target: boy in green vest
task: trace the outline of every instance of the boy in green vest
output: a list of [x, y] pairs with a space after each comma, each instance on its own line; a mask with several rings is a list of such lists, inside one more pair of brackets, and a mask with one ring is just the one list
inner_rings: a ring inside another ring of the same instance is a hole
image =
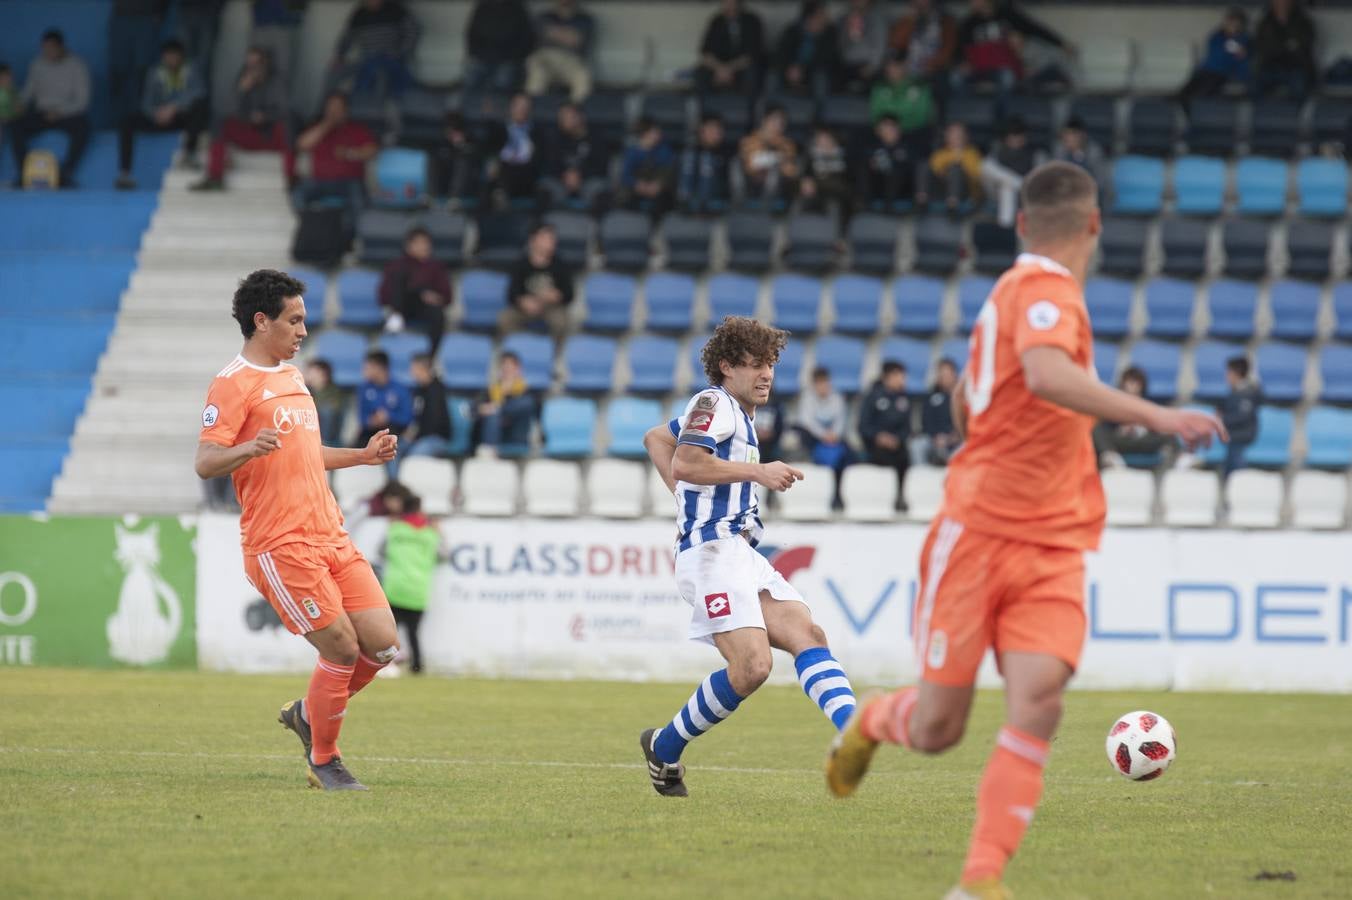
[[436, 524], [420, 512], [420, 498], [399, 482], [392, 481], [386, 485], [381, 496], [390, 519], [383, 550], [382, 584], [392, 609], [396, 623], [404, 626], [408, 634], [408, 644], [411, 654], [411, 671], [416, 674], [422, 671], [423, 663], [419, 634], [420, 623], [430, 596], [441, 544], [441, 536]]

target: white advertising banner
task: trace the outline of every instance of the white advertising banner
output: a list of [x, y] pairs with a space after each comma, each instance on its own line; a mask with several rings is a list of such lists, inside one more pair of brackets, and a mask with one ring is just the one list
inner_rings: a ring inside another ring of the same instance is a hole
[[[1238, 690], [1352, 691], [1352, 562], [1347, 535], [1292, 532], [1117, 530], [1109, 530], [1100, 553], [1088, 556], [1087, 614], [1089, 633], [1076, 686], [1089, 688], [1155, 688]], [[474, 520], [455, 517], [442, 523], [447, 551], [423, 625], [424, 652], [429, 669], [458, 674], [568, 678], [687, 680], [701, 678], [720, 661], [714, 649], [685, 639], [690, 610], [673, 589], [672, 525], [660, 521], [538, 520]], [[806, 598], [854, 680], [862, 684], [898, 684], [915, 678], [910, 619], [917, 592], [917, 564], [926, 529], [916, 526], [773, 524], [761, 549]], [[204, 667], [241, 671], [304, 670], [313, 657], [306, 644], [287, 633], [243, 577], [236, 522], [228, 517], [208, 516], [199, 525], [199, 660]], [[353, 535], [364, 552], [376, 559], [383, 525], [371, 519]], [[793, 667], [780, 660], [776, 676], [787, 681]], [[995, 684], [994, 670], [988, 659], [982, 682]]]

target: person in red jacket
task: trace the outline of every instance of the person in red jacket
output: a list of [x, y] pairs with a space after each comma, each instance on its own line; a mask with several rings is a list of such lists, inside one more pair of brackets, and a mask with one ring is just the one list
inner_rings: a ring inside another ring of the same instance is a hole
[[348, 100], [345, 94], [334, 92], [326, 96], [321, 117], [301, 133], [296, 142], [297, 153], [310, 155], [310, 177], [297, 185], [293, 193], [293, 202], [297, 209], [303, 209], [312, 203], [335, 200], [348, 207], [353, 216], [364, 202], [364, 183], [367, 163], [378, 153], [378, 141], [368, 128], [348, 118]]
[[417, 324], [425, 328], [430, 340], [430, 354], [435, 355], [444, 332], [445, 312], [453, 296], [447, 267], [432, 256], [433, 246], [429, 232], [421, 227], [415, 227], [406, 234], [403, 255], [386, 265], [379, 287], [379, 300], [386, 313], [385, 331], [395, 333], [402, 331], [406, 324]]

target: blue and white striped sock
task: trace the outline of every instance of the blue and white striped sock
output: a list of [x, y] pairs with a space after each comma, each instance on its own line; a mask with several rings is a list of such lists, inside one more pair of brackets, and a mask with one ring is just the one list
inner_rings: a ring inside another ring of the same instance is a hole
[[855, 709], [856, 699], [848, 678], [839, 662], [833, 657], [829, 649], [823, 646], [802, 651], [795, 659], [795, 666], [801, 686], [809, 698], [817, 704], [838, 730], [842, 730]]
[[669, 764], [677, 762], [689, 741], [710, 729], [736, 710], [742, 699], [732, 687], [725, 667], [709, 675], [694, 692], [687, 703], [657, 735], [653, 744], [654, 753], [664, 763]]

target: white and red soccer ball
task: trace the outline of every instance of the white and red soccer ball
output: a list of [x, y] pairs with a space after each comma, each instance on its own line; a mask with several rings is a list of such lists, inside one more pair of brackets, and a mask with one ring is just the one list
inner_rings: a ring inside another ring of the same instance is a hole
[[1145, 781], [1157, 778], [1171, 765], [1176, 755], [1176, 735], [1169, 722], [1157, 714], [1146, 711], [1134, 711], [1121, 716], [1110, 729], [1106, 741], [1107, 756], [1114, 769], [1125, 778], [1138, 781]]

